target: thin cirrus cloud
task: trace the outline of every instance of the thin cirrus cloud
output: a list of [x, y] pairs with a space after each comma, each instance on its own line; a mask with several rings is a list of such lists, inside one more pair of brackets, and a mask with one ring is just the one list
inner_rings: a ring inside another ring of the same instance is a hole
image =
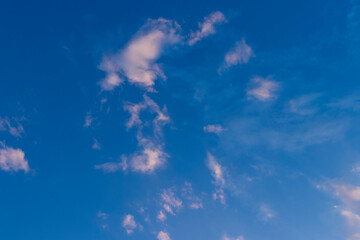
[[121, 170], [125, 171], [129, 169], [134, 172], [138, 172], [146, 174], [150, 174], [165, 164], [168, 157], [168, 155], [163, 151], [161, 146], [155, 146], [150, 142], [145, 145], [143, 149], [136, 152], [128, 157], [124, 156], [121, 157], [121, 161], [115, 162], [107, 162], [99, 165], [95, 165], [95, 169], [101, 169], [106, 173], [110, 173], [115, 172]]
[[216, 200], [220, 200], [221, 203], [224, 204], [226, 203], [224, 189], [225, 183], [224, 173], [224, 169], [218, 162], [214, 156], [208, 152], [207, 155], [207, 163], [208, 167], [211, 172], [211, 174], [215, 180], [214, 183], [217, 187], [216, 191], [213, 194], [213, 199]]
[[28, 161], [25, 157], [25, 153], [20, 149], [15, 149], [10, 147], [4, 146], [0, 149], [0, 167], [3, 171], [12, 172], [25, 171], [23, 172], [27, 173], [31, 170], [29, 166]]
[[[169, 155], [163, 151], [162, 132], [162, 127], [171, 121], [167, 113], [165, 105], [161, 111], [160, 107], [154, 101], [145, 94], [143, 96], [144, 100], [138, 104], [130, 103], [125, 103], [124, 109], [130, 113], [130, 117], [126, 124], [127, 129], [137, 127], [137, 137], [139, 149], [134, 153], [127, 156], [122, 156], [120, 162], [108, 162], [100, 165], [96, 165], [94, 169], [101, 169], [105, 172], [115, 172], [119, 170], [125, 171], [129, 169], [134, 172], [140, 172], [146, 174], [150, 174], [164, 165]], [[157, 115], [153, 118], [153, 136], [143, 136], [143, 123], [140, 117], [140, 113], [146, 110]]]
[[276, 92], [279, 88], [279, 83], [273, 81], [270, 76], [265, 78], [257, 76], [250, 80], [250, 86], [247, 90], [247, 95], [249, 99], [253, 98], [263, 102], [274, 100], [277, 96], [276, 97]]
[[124, 218], [122, 224], [122, 225], [125, 229], [127, 233], [128, 234], [132, 234], [136, 228], [137, 227], [137, 223], [135, 221], [134, 216], [133, 216], [129, 214], [127, 214]]
[[175, 194], [173, 190], [171, 189], [167, 189], [166, 191], [165, 189], [161, 195], [161, 202], [162, 200], [164, 210], [173, 215], [175, 215], [175, 212], [180, 209], [183, 205], [183, 204], [182, 200], [175, 196]]
[[259, 209], [259, 216], [261, 220], [266, 222], [276, 217], [277, 214], [276, 213], [270, 206], [266, 204], [262, 204]]
[[335, 196], [341, 201], [340, 206], [333, 207], [338, 210], [340, 215], [346, 220], [347, 225], [348, 229], [346, 234], [348, 235], [348, 239], [359, 239], [360, 235], [360, 213], [359, 209], [360, 197], [360, 186], [345, 183], [333, 180], [329, 180], [329, 181], [316, 185], [316, 188], [329, 192]]
[[204, 132], [208, 133], [212, 133], [219, 134], [225, 130], [221, 125], [215, 124], [211, 124], [203, 127]]
[[12, 135], [16, 137], [21, 137], [21, 135], [24, 131], [24, 129], [22, 125], [19, 120], [15, 119], [16, 125], [18, 126], [14, 126], [9, 119], [10, 118], [1, 118], [0, 116], [0, 131], [7, 131]]
[[119, 86], [123, 81], [120, 75], [125, 77], [129, 82], [145, 88], [151, 91], [156, 79], [161, 78], [165, 79], [166, 77], [161, 68], [156, 62], [166, 47], [179, 43], [181, 41], [181, 37], [179, 33], [180, 27], [175, 21], [173, 21], [160, 18], [155, 20], [149, 19], [147, 23], [141, 28], [129, 42], [125, 48], [113, 55], [109, 55], [104, 57], [99, 67], [102, 70], [106, 72], [106, 77], [99, 83], [103, 90], [109, 91]]
[[251, 47], [246, 43], [244, 39], [240, 41], [236, 42], [235, 47], [234, 47], [227, 52], [224, 58], [224, 61], [222, 65], [219, 69], [219, 73], [220, 72], [229, 68], [236, 65], [248, 63], [251, 57], [255, 57], [255, 55]]
[[190, 34], [190, 39], [189, 37], [188, 43], [189, 45], [193, 45], [202, 39], [208, 36], [216, 33], [216, 29], [215, 26], [220, 24], [226, 22], [226, 18], [225, 18], [224, 14], [219, 11], [218, 11], [211, 13], [209, 16], [205, 17], [203, 22], [198, 23], [200, 29]]

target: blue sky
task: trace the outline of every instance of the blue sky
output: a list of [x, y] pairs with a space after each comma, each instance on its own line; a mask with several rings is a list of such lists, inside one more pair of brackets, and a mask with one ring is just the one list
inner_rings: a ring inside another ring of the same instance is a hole
[[254, 240], [275, 239], [360, 240], [360, 126], [360, 0], [272, 1], [257, 0], [252, 1], [67, 1], [3, 2], [0, 11], [0, 82], [0, 239], [73, 240], [153, 239], [158, 240]]

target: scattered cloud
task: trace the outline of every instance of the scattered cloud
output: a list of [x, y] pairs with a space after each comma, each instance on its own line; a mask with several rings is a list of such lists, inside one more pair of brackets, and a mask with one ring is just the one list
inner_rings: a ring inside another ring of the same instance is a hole
[[157, 216], [157, 219], [161, 221], [162, 222], [164, 222], [166, 220], [166, 216], [164, 212], [161, 210], [160, 211]]
[[255, 76], [257, 77], [252, 78], [250, 82], [250, 88], [247, 89], [247, 94], [248, 98], [254, 98], [260, 101], [264, 102], [273, 100], [278, 96], [274, 95], [279, 88], [279, 83], [276, 82], [271, 80], [271, 77], [263, 78], [264, 77]]
[[290, 112], [301, 115], [311, 115], [316, 113], [317, 111], [317, 109], [313, 104], [314, 101], [319, 98], [320, 94], [308, 94], [299, 97], [295, 99], [290, 100], [289, 103], [289, 108]]
[[224, 175], [223, 171], [223, 167], [219, 164], [213, 155], [208, 152], [207, 155], [208, 167], [210, 170], [212, 175], [215, 180], [215, 184], [221, 186], [223, 186], [225, 183]]
[[216, 31], [215, 26], [220, 24], [226, 22], [226, 20], [224, 14], [219, 11], [218, 11], [211, 13], [209, 16], [205, 17], [203, 22], [198, 23], [200, 29], [195, 32], [191, 33], [188, 43], [189, 45], [193, 45], [202, 39], [208, 36], [216, 33]]
[[95, 139], [94, 137], [93, 142], [92, 148], [98, 150], [102, 149], [101, 148], [101, 147], [97, 139]]
[[164, 165], [168, 156], [168, 154], [164, 153], [161, 148], [162, 147], [156, 146], [152, 146], [148, 145], [140, 152], [136, 153], [130, 157], [130, 165], [133, 171], [138, 172], [146, 173], [150, 173]]
[[225, 130], [227, 130], [222, 127], [223, 126], [216, 124], [218, 125], [208, 125], [203, 127], [204, 132], [211, 133], [219, 134]]
[[128, 234], [132, 234], [135, 229], [136, 229], [137, 225], [137, 224], [134, 219], [134, 216], [133, 216], [129, 214], [125, 216], [123, 221], [122, 225], [125, 229], [127, 233]]
[[99, 218], [103, 219], [107, 219], [108, 218], [108, 214], [101, 211], [98, 211], [97, 216]]
[[91, 126], [94, 119], [93, 118], [91, 112], [87, 112], [85, 117], [85, 121], [83, 126], [85, 127], [89, 127]]
[[161, 199], [163, 206], [164, 210], [173, 215], [175, 215], [175, 212], [173, 211], [178, 211], [183, 205], [183, 203], [181, 199], [175, 196], [173, 189], [165, 189], [161, 195]]
[[102, 90], [109, 91], [111, 91], [120, 85], [123, 81], [124, 80], [120, 78], [118, 74], [111, 72], [109, 72], [103, 80], [99, 82], [100, 87], [101, 85]]
[[262, 204], [259, 209], [259, 215], [261, 220], [266, 222], [276, 217], [277, 214], [276, 213], [272, 208], [269, 208], [271, 207], [265, 204]]
[[316, 188], [329, 192], [335, 196], [341, 201], [341, 206], [334, 206], [345, 219], [347, 223], [348, 231], [347, 230], [348, 239], [355, 240], [359, 239], [360, 235], [360, 210], [359, 206], [360, 200], [360, 186], [342, 183], [334, 180], [330, 180], [318, 185], [317, 183]]
[[208, 167], [211, 172], [211, 174], [213, 177], [215, 181], [216, 182], [214, 182], [217, 187], [217, 189], [215, 193], [213, 193], [213, 199], [215, 200], [219, 199], [222, 204], [226, 204], [224, 190], [223, 190], [225, 183], [224, 173], [224, 169], [217, 161], [213, 155], [208, 152], [207, 155], [207, 163]]
[[223, 240], [244, 240], [246, 239], [242, 236], [234, 237], [236, 238], [229, 237], [226, 235], [224, 235], [222, 239]]
[[[12, 135], [16, 137], [21, 137], [21, 135], [24, 131], [24, 129], [22, 125], [18, 119], [13, 119], [13, 121], [6, 117], [7, 118], [1, 118], [0, 116], [0, 131], [7, 131]], [[15, 126], [10, 122], [12, 122], [17, 125]]]
[[171, 240], [171, 239], [168, 233], [166, 232], [160, 231], [157, 236], [158, 240]]
[[27, 159], [25, 159], [25, 153], [20, 149], [15, 149], [10, 147], [4, 146], [0, 149], [0, 167], [3, 171], [12, 172], [25, 171], [23, 172], [28, 173], [30, 170]]
[[248, 63], [251, 57], [255, 57], [255, 55], [251, 47], [246, 43], [244, 39], [241, 40], [243, 41], [238, 41], [233, 48], [229, 50], [226, 54], [224, 59], [224, 63], [222, 65], [219, 69], [219, 73], [220, 72], [233, 66], [241, 64], [245, 64]]
[[123, 157], [122, 156], [121, 161], [117, 162], [108, 162], [103, 164], [97, 165], [95, 165], [95, 169], [100, 169], [104, 171], [106, 173], [112, 173], [121, 170], [126, 171], [128, 167], [127, 161], [125, 157]]
[[156, 103], [149, 97], [145, 94], [143, 96], [143, 101], [137, 104], [131, 103], [126, 103], [124, 107], [124, 110], [129, 112], [130, 114], [130, 118], [126, 124], [127, 128], [131, 128], [135, 126], [141, 126], [142, 122], [140, 118], [140, 113], [143, 111], [147, 109], [152, 113], [156, 113], [157, 117], [153, 120], [154, 128], [154, 132], [159, 134], [160, 132], [161, 134], [161, 127], [165, 125], [170, 122], [170, 117], [168, 116], [166, 106], [164, 106], [162, 110], [160, 108], [157, 103]]
[[103, 90], [112, 90], [116, 87], [119, 86], [122, 81], [118, 74], [125, 76], [129, 82], [145, 88], [153, 92], [153, 86], [157, 78], [161, 78], [165, 79], [166, 77], [161, 68], [156, 62], [166, 47], [179, 43], [181, 41], [181, 37], [179, 34], [180, 26], [173, 21], [160, 18], [155, 20], [149, 19], [145, 25], [139, 30], [124, 48], [113, 55], [105, 56], [100, 64], [99, 68], [107, 73], [107, 77], [99, 83]]

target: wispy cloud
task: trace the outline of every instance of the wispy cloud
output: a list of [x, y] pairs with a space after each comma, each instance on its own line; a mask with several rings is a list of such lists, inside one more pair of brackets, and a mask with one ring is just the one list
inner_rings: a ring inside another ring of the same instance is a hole
[[104, 56], [99, 68], [107, 73], [107, 77], [99, 83], [103, 90], [111, 90], [120, 85], [122, 81], [119, 74], [124, 76], [129, 82], [152, 91], [156, 78], [166, 78], [159, 64], [156, 63], [166, 47], [179, 43], [182, 37], [179, 34], [180, 26], [173, 21], [160, 18], [155, 20], [149, 19], [147, 23], [140, 29], [128, 43], [125, 48], [113, 55]]
[[276, 213], [270, 206], [266, 204], [262, 204], [261, 206], [260, 204], [259, 211], [259, 216], [262, 221], [266, 221], [265, 222], [270, 220], [276, 217], [277, 214]]
[[157, 219], [161, 221], [162, 222], [164, 222], [166, 219], [166, 214], [162, 211], [164, 210], [160, 210], [157, 216]]
[[20, 149], [15, 149], [10, 147], [4, 146], [0, 149], [0, 167], [3, 171], [12, 172], [25, 171], [23, 172], [27, 173], [31, 170], [29, 166], [28, 161], [25, 157], [25, 153]]
[[247, 95], [249, 99], [254, 98], [260, 101], [267, 102], [265, 101], [270, 101], [276, 98], [276, 92], [279, 88], [279, 83], [276, 82], [270, 79], [272, 78], [270, 77], [265, 78], [257, 76], [253, 78], [252, 78], [250, 82], [250, 86], [247, 90]]
[[242, 236], [240, 236], [233, 238], [235, 237], [229, 237], [226, 235], [224, 235], [222, 239], [223, 240], [244, 240], [246, 239]]
[[160, 146], [153, 146], [149, 144], [141, 151], [136, 153], [130, 157], [130, 165], [133, 171], [137, 172], [148, 173], [152, 173], [157, 169], [164, 165], [168, 156], [169, 155], [165, 153]]
[[291, 100], [289, 102], [289, 108], [290, 112], [301, 115], [310, 115], [316, 113], [317, 109], [315, 106], [313, 106], [314, 101], [319, 98], [320, 94], [315, 93], [313, 94], [307, 94]]
[[200, 29], [195, 32], [191, 33], [188, 43], [189, 45], [193, 45], [202, 39], [206, 37], [215, 33], [216, 31], [215, 26], [222, 23], [227, 21], [226, 20], [224, 14], [219, 11], [218, 11], [211, 13], [209, 16], [205, 17], [203, 22], [198, 23]]
[[175, 215], [175, 211], [178, 211], [183, 205], [183, 204], [182, 200], [175, 196], [173, 189], [167, 189], [166, 191], [165, 189], [161, 195], [161, 199], [164, 209], [169, 213], [173, 215]]
[[87, 112], [85, 118], [83, 126], [85, 127], [89, 127], [91, 126], [94, 119], [93, 118], [91, 112]]
[[94, 137], [93, 142], [92, 148], [98, 150], [102, 149], [101, 148], [101, 147], [97, 139], [95, 139]]
[[217, 125], [208, 125], [203, 127], [204, 132], [211, 133], [219, 134], [225, 130], [221, 125], [215, 124]]
[[[21, 135], [24, 131], [24, 129], [22, 125], [18, 119], [13, 119], [13, 121], [6, 117], [7, 118], [1, 118], [0, 116], [0, 131], [7, 131], [12, 135], [16, 137], [21, 137]], [[15, 123], [16, 125], [15, 127], [12, 123]]]
[[112, 173], [121, 170], [125, 171], [126, 169], [127, 171], [128, 166], [126, 157], [122, 157], [121, 160], [122, 161], [114, 162], [107, 162], [99, 165], [95, 165], [95, 169], [100, 169], [104, 171], [106, 173]]
[[241, 40], [243, 41], [238, 41], [233, 48], [229, 50], [226, 54], [224, 59], [224, 63], [222, 65], [219, 69], [219, 73], [220, 72], [231, 67], [239, 64], [243, 64], [248, 63], [251, 57], [255, 57], [255, 55], [251, 47], [246, 43], [244, 39]]
[[341, 201], [340, 206], [334, 206], [345, 219], [348, 226], [348, 230], [347, 235], [349, 236], [348, 239], [355, 240], [359, 239], [360, 235], [360, 211], [359, 207], [360, 199], [360, 186], [344, 183], [337, 180], [329, 180], [325, 182], [316, 185], [317, 188], [328, 192], [335, 196]]
[[134, 216], [133, 216], [129, 214], [125, 216], [123, 220], [122, 225], [125, 229], [127, 233], [128, 234], [132, 234], [136, 228], [137, 227], [137, 223], [135, 221]]
[[168, 233], [163, 231], [160, 231], [157, 236], [157, 239], [160, 240], [171, 240], [171, 239]]
[[128, 111], [130, 114], [130, 118], [126, 124], [127, 128], [131, 128], [135, 126], [141, 126], [142, 121], [141, 121], [140, 117], [140, 113], [145, 110], [147, 109], [152, 113], [156, 113], [156, 116], [157, 115], [153, 121], [155, 134], [156, 133], [161, 133], [161, 127], [170, 122], [170, 117], [168, 116], [166, 106], [164, 106], [162, 110], [160, 108], [152, 99], [145, 94], [143, 96], [144, 100], [141, 102], [137, 104], [131, 103], [126, 103], [124, 107], [125, 111]]
[[208, 167], [211, 172], [211, 174], [215, 180], [214, 183], [217, 187], [217, 189], [215, 193], [213, 195], [214, 200], [215, 200], [219, 199], [222, 204], [225, 204], [225, 196], [223, 188], [224, 188], [225, 182], [224, 173], [224, 169], [217, 161], [213, 155], [208, 152], [207, 155], [207, 161]]

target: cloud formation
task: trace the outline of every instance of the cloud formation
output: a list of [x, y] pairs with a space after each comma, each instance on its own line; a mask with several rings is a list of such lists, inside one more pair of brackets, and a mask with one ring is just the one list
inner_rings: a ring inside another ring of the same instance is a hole
[[16, 119], [12, 122], [15, 122], [17, 126], [14, 126], [9, 119], [10, 118], [1, 118], [0, 116], [0, 131], [7, 131], [12, 135], [16, 137], [21, 137], [21, 135], [24, 131], [24, 129], [22, 125], [19, 120]]
[[129, 82], [152, 91], [156, 78], [161, 78], [165, 79], [166, 77], [161, 68], [156, 62], [164, 51], [166, 47], [179, 43], [181, 39], [179, 32], [180, 26], [173, 21], [160, 18], [155, 20], [149, 19], [147, 23], [139, 30], [129, 42], [126, 47], [115, 54], [104, 57], [99, 67], [102, 70], [108, 75], [99, 83], [103, 90], [112, 90], [121, 84], [122, 80], [119, 75], [124, 76]]
[[216, 182], [214, 182], [217, 187], [216, 191], [213, 194], [213, 199], [215, 200], [219, 199], [222, 204], [224, 204], [226, 203], [225, 198], [225, 194], [223, 189], [225, 184], [224, 171], [223, 167], [219, 164], [213, 155], [208, 152], [207, 155], [207, 163], [208, 167], [211, 172], [211, 174], [213, 177], [215, 181]]
[[224, 14], [219, 11], [218, 11], [211, 13], [209, 16], [205, 17], [203, 22], [198, 23], [200, 29], [195, 32], [191, 33], [188, 43], [189, 45], [193, 45], [202, 39], [206, 37], [215, 33], [216, 31], [215, 26], [227, 21], [226, 20]]
[[224, 235], [222, 239], [223, 240], [244, 240], [246, 239], [242, 236], [234, 237], [236, 238], [229, 237], [226, 235]]
[[251, 47], [246, 43], [244, 39], [240, 41], [236, 42], [235, 47], [234, 47], [227, 52], [224, 59], [224, 63], [222, 65], [219, 69], [220, 72], [233, 66], [241, 64], [245, 64], [249, 62], [250, 57], [255, 57], [255, 55]]
[[25, 153], [20, 149], [16, 149], [9, 147], [5, 146], [1, 148], [0, 149], [0, 167], [3, 171], [12, 172], [25, 171], [23, 172], [27, 173], [31, 170], [30, 169], [27, 158], [26, 160], [25, 157]]
[[216, 124], [218, 125], [208, 125], [203, 127], [204, 132], [211, 133], [219, 134], [225, 130], [227, 130], [222, 127], [223, 126]]
[[133, 216], [129, 214], [124, 217], [122, 225], [125, 229], [127, 233], [128, 234], [132, 234], [135, 229], [137, 226], [137, 224], [134, 219], [134, 216]]
[[171, 240], [171, 239], [168, 233], [166, 232], [160, 231], [157, 236], [157, 239], [160, 240]]
[[277, 82], [273, 81], [272, 81], [270, 77], [265, 78], [257, 76], [253, 78], [252, 78], [250, 82], [250, 88], [247, 89], [247, 94], [248, 98], [254, 98], [260, 101], [267, 102], [265, 101], [270, 101], [276, 98], [278, 96], [274, 95], [279, 88], [279, 84]]

